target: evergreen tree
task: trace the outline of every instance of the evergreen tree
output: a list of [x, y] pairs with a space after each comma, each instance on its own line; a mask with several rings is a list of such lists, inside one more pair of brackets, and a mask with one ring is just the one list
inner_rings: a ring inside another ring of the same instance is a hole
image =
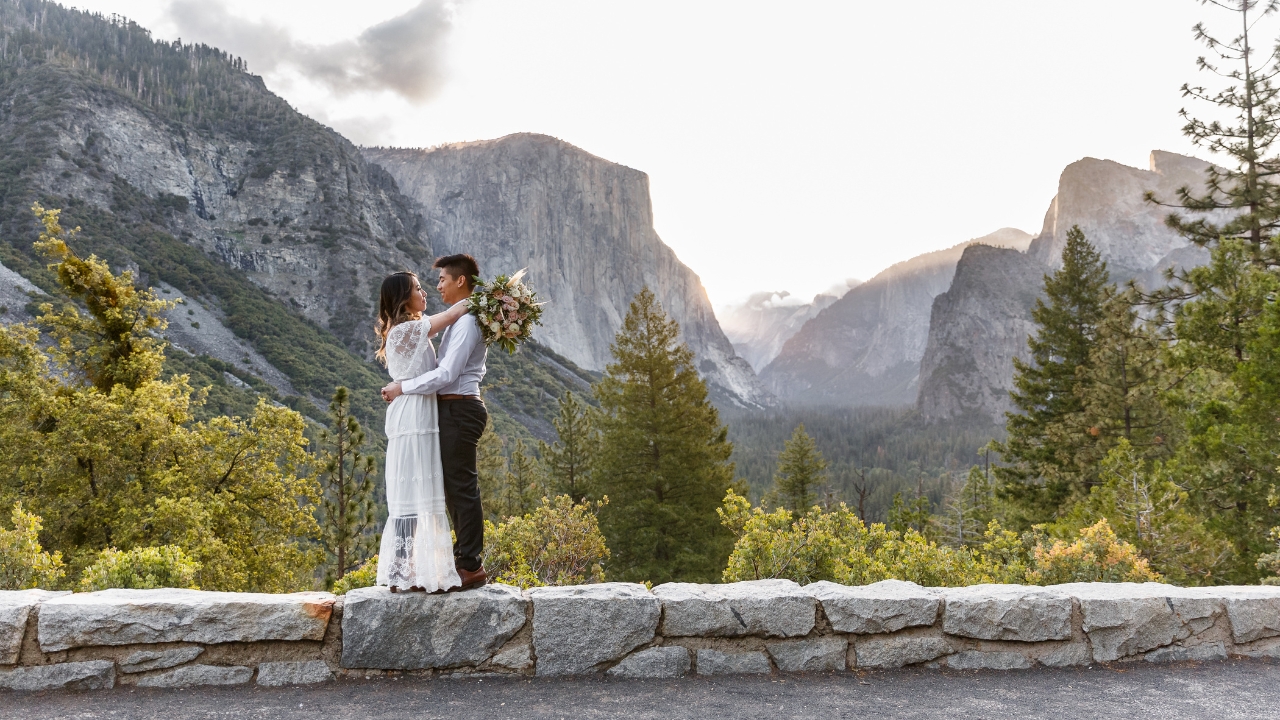
[[601, 406], [601, 447], [596, 472], [599, 492], [610, 501], [600, 512], [600, 523], [612, 553], [611, 576], [626, 580], [714, 582], [721, 573], [732, 545], [732, 536], [719, 522], [716, 510], [733, 482], [732, 447], [714, 406], [708, 401], [707, 389], [694, 368], [692, 352], [678, 339], [679, 325], [668, 318], [647, 287], [635, 297], [612, 349], [614, 360], [593, 390]]
[[504, 454], [505, 441], [487, 428], [479, 443], [477, 462], [482, 506], [487, 519], [495, 523], [501, 523], [512, 517], [522, 517], [536, 509], [540, 500], [546, 493], [545, 476], [537, 458], [529, 453], [522, 439], [517, 438], [509, 456]]
[[774, 489], [767, 495], [762, 504], [771, 507], [782, 507], [801, 517], [820, 500], [820, 488], [827, 482], [826, 462], [811, 436], [805, 431], [804, 424], [799, 424], [779, 455], [777, 469], [774, 480]]
[[1002, 493], [1016, 506], [1019, 524], [1028, 525], [1052, 519], [1072, 499], [1086, 492], [1090, 482], [1079, 475], [1074, 454], [1083, 439], [1054, 433], [1064, 419], [1082, 411], [1086, 376], [1076, 370], [1087, 367], [1098, 327], [1103, 317], [1103, 306], [1109, 275], [1105, 263], [1077, 225], [1068, 232], [1060, 269], [1045, 278], [1045, 297], [1038, 300], [1032, 314], [1038, 330], [1029, 340], [1030, 362], [1014, 359], [1015, 379], [1011, 396], [1018, 412], [1007, 414], [1007, 439], [996, 448], [1010, 465], [997, 469]]
[[559, 400], [559, 415], [553, 422], [559, 439], [554, 444], [540, 443], [540, 453], [546, 472], [549, 493], [554, 496], [567, 495], [576, 503], [581, 503], [592, 494], [592, 485], [590, 464], [599, 447], [599, 437], [591, 406], [579, 401], [574, 393], [567, 391]]
[[376, 459], [364, 454], [365, 434], [357, 419], [350, 414], [350, 390], [341, 386], [335, 389], [329, 408], [330, 425], [319, 436], [317, 462], [322, 493], [321, 512], [321, 541], [330, 560], [326, 573], [326, 587], [340, 579], [350, 570], [358, 568], [375, 552], [379, 538], [373, 531], [376, 527], [376, 511], [373, 477], [376, 473]]
[[1190, 220], [1175, 212], [1167, 217], [1167, 224], [1198, 245], [1211, 245], [1223, 238], [1247, 241], [1256, 262], [1272, 266], [1280, 261], [1271, 239], [1280, 231], [1280, 186], [1273, 181], [1280, 172], [1280, 159], [1266, 156], [1280, 136], [1280, 90], [1271, 82], [1280, 70], [1280, 46], [1273, 47], [1260, 57], [1251, 31], [1254, 22], [1280, 9], [1277, 0], [1214, 0], [1213, 4], [1236, 14], [1241, 33], [1227, 42], [1213, 35], [1199, 22], [1194, 28], [1196, 39], [1207, 46], [1213, 58], [1199, 57], [1198, 68], [1224, 79], [1229, 85], [1220, 91], [1184, 83], [1182, 95], [1202, 101], [1235, 118], [1226, 122], [1199, 120], [1184, 109], [1180, 113], [1187, 122], [1182, 131], [1196, 145], [1233, 160], [1234, 168], [1209, 167], [1203, 193], [1184, 186], [1177, 191], [1177, 202], [1163, 203], [1150, 192], [1146, 200], [1183, 209], [1199, 216]]
[[991, 477], [990, 469], [975, 465], [971, 468], [959, 490], [948, 499], [946, 512], [938, 520], [944, 533], [944, 539], [949, 545], [977, 547], [984, 541], [984, 533], [991, 521], [997, 519], [995, 487]]
[[1147, 460], [1168, 456], [1171, 446], [1172, 423], [1164, 404], [1164, 390], [1169, 373], [1162, 361], [1164, 345], [1153, 329], [1142, 323], [1135, 308], [1136, 293], [1131, 290], [1111, 295], [1107, 301], [1088, 364], [1080, 372], [1088, 379], [1078, 387], [1082, 408], [1078, 416], [1066, 418], [1061, 426], [1064, 443], [1070, 437], [1083, 439], [1075, 454], [1078, 471], [1091, 486], [1099, 483], [1102, 461], [1122, 437], [1136, 453]]

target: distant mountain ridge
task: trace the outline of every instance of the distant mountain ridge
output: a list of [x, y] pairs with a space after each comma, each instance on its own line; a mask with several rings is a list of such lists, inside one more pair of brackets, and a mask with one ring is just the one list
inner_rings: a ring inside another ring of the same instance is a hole
[[859, 406], [865, 405], [900, 406], [916, 402], [920, 363], [925, 351], [932, 300], [949, 288], [956, 265], [966, 247], [984, 245], [1025, 248], [1032, 236], [1014, 228], [1004, 228], [988, 235], [898, 263], [856, 287], [806, 322], [784, 345], [779, 355], [759, 374], [766, 386], [785, 403], [802, 405]]
[[738, 353], [758, 372], [776, 357], [787, 340], [800, 330], [804, 323], [841, 298], [851, 289], [862, 283], [859, 279], [849, 279], [825, 292], [815, 295], [809, 303], [785, 291], [753, 293], [746, 301], [726, 306], [716, 310], [720, 325]]

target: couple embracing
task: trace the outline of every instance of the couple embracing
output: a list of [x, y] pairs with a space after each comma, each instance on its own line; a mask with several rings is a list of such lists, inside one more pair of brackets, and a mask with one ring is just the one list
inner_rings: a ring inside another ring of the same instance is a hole
[[[478, 389], [486, 371], [487, 349], [473, 315], [468, 313], [467, 302], [480, 269], [471, 255], [452, 255], [437, 259], [432, 267], [439, 270], [437, 290], [450, 310], [426, 317], [426, 293], [414, 272], [393, 273], [382, 282], [377, 330], [382, 343], [377, 355], [394, 381], [382, 389], [382, 398], [389, 403], [386, 418], [386, 476], [389, 517], [382, 536], [377, 575], [377, 585], [390, 586], [391, 592], [464, 590], [484, 585], [488, 578], [480, 562], [483, 548], [483, 519], [477, 473], [477, 446], [489, 418]], [[440, 333], [439, 357], [429, 339]], [[450, 538], [451, 523], [457, 541]]]

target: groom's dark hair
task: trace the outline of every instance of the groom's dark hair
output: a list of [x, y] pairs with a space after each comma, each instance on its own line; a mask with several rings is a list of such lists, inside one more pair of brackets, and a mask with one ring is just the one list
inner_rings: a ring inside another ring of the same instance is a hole
[[475, 279], [480, 273], [476, 260], [470, 254], [455, 254], [437, 258], [433, 264], [434, 268], [446, 271], [451, 277], [456, 278], [460, 276], [465, 277], [468, 289], [474, 289]]

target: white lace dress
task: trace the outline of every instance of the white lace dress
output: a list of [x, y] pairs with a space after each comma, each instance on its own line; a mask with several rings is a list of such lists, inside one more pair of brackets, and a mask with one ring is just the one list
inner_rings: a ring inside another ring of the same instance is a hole
[[[385, 429], [388, 438], [385, 473], [389, 516], [381, 539], [377, 583], [401, 588], [420, 587], [430, 593], [462, 584], [455, 568], [450, 527], [444, 495], [436, 395], [404, 394], [392, 401], [387, 409]], [[429, 340], [430, 322], [425, 319], [400, 323], [388, 333], [386, 347], [387, 368], [393, 380], [402, 381], [418, 376], [436, 367], [435, 351]]]

